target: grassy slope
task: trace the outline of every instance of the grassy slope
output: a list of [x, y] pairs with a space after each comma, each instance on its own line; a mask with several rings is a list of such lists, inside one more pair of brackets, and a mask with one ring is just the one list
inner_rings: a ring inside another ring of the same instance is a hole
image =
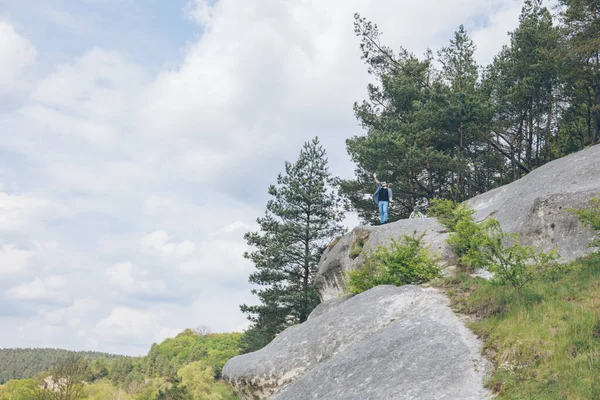
[[511, 287], [498, 286], [480, 279], [464, 275], [451, 278], [444, 283], [457, 311], [477, 317], [470, 327], [476, 334], [481, 336], [485, 343], [484, 351], [495, 364], [493, 373], [486, 385], [504, 399], [600, 399], [600, 255], [575, 262], [570, 265], [573, 269], [551, 279], [536, 282], [523, 291], [523, 304], [519, 307]]

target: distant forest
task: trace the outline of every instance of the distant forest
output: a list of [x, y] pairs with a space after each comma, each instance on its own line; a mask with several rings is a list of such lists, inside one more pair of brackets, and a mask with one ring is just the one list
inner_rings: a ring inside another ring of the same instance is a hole
[[40, 400], [50, 392], [40, 389], [40, 383], [48, 376], [59, 377], [69, 375], [76, 382], [86, 382], [80, 389], [80, 396], [60, 397], [60, 399], [84, 399], [103, 400], [110, 399], [133, 400], [144, 400], [180, 398], [184, 399], [193, 398], [212, 400], [228, 400], [237, 398], [231, 388], [221, 378], [222, 369], [226, 361], [241, 353], [240, 345], [241, 333], [226, 333], [218, 334], [196, 329], [187, 329], [175, 337], [167, 339], [161, 343], [152, 345], [147, 355], [142, 357], [119, 356], [111, 354], [92, 352], [76, 352], [54, 349], [0, 349], [0, 400]]
[[0, 385], [12, 379], [22, 379], [31, 378], [42, 372], [47, 371], [51, 369], [72, 355], [83, 357], [89, 360], [104, 359], [115, 359], [122, 356], [98, 352], [75, 352], [66, 350], [49, 348], [37, 349], [32, 349], [28, 348], [24, 349], [16, 348], [18, 349], [0, 349]]

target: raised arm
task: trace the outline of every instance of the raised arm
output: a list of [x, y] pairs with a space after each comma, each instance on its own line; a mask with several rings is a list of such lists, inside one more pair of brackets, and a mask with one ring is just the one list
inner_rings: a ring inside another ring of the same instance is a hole
[[380, 182], [378, 181], [376, 173], [373, 173], [373, 177], [376, 183], [379, 184]]

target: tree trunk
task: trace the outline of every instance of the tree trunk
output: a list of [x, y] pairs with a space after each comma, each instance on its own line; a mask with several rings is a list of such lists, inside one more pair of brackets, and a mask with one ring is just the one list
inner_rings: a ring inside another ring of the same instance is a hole
[[307, 216], [305, 232], [305, 243], [304, 241], [305, 248], [304, 263], [303, 270], [304, 268], [302, 279], [302, 294], [303, 296], [301, 309], [299, 317], [300, 321], [298, 322], [302, 323], [306, 321], [308, 317], [308, 304], [309, 300], [308, 295], [309, 285], [310, 263], [310, 212], [308, 212]]
[[595, 88], [595, 105], [593, 114], [594, 116], [594, 135], [590, 143], [593, 144], [600, 140], [600, 83]]
[[552, 97], [549, 102], [549, 108], [548, 113], [546, 133], [545, 144], [545, 162], [549, 162], [551, 159], [550, 144], [552, 124], [553, 110], [553, 104]]
[[530, 106], [529, 114], [528, 127], [528, 129], [527, 142], [525, 151], [526, 155], [526, 165], [530, 168], [531, 168], [533, 164], [532, 159], [533, 137], [534, 126], [533, 121], [533, 114]]

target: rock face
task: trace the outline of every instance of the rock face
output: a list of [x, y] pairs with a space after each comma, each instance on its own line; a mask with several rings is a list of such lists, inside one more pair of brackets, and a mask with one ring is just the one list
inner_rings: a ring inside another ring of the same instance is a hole
[[[406, 219], [380, 226], [360, 226], [335, 241], [324, 251], [319, 264], [319, 270], [315, 282], [320, 294], [322, 301], [327, 301], [335, 298], [342, 294], [347, 286], [346, 271], [354, 269], [363, 263], [368, 255], [382, 245], [389, 245], [392, 239], [401, 238], [403, 234], [412, 235], [415, 231], [419, 234], [426, 233], [423, 239], [425, 245], [431, 245], [430, 250], [441, 255], [442, 267], [454, 264], [455, 257], [446, 242], [448, 235], [445, 228], [434, 218], [425, 219]], [[353, 258], [353, 251], [357, 251], [358, 242], [364, 242], [364, 246], [357, 257]]]
[[596, 234], [592, 229], [582, 226], [566, 208], [579, 208], [587, 206], [590, 198], [600, 195], [600, 145], [597, 145], [549, 163], [531, 172], [520, 180], [485, 193], [469, 200], [466, 204], [476, 210], [475, 219], [479, 221], [491, 216], [499, 221], [504, 231], [520, 233], [522, 242], [533, 246], [540, 250], [549, 250], [556, 248], [565, 261], [590, 253], [588, 245], [594, 238]]
[[[359, 227], [333, 242], [322, 256], [316, 281], [323, 302], [304, 323], [287, 329], [265, 348], [257, 352], [233, 358], [224, 366], [223, 375], [243, 399], [303, 400], [308, 399], [338, 400], [399, 399], [482, 399], [491, 397], [481, 384], [488, 364], [481, 357], [478, 341], [449, 308], [444, 297], [434, 291], [413, 286], [396, 287], [380, 286], [354, 297], [342, 296], [347, 285], [345, 272], [361, 265], [370, 252], [406, 234], [426, 232], [425, 243], [441, 255], [447, 267], [453, 265], [455, 258], [445, 242], [448, 235], [443, 227], [433, 218], [400, 221], [377, 227]], [[475, 209], [475, 218], [479, 221], [489, 217], [497, 218], [505, 231], [520, 233], [523, 242], [545, 250], [556, 247], [565, 261], [590, 252], [588, 244], [595, 236], [595, 232], [581, 225], [567, 209], [586, 207], [589, 199], [600, 194], [600, 144], [540, 167], [522, 179], [469, 200], [466, 204]]]
[[324, 399], [332, 400], [404, 399], [484, 399], [492, 396], [482, 388], [482, 380], [489, 366], [480, 355], [480, 345], [472, 333], [465, 327], [448, 306], [445, 298], [433, 290], [408, 285], [402, 287], [380, 286], [348, 299], [339, 298], [321, 305], [315, 310], [307, 322], [287, 329], [261, 351], [237, 357], [227, 363], [223, 371], [225, 377], [243, 399], [259, 399], [270, 398], [280, 400]]

